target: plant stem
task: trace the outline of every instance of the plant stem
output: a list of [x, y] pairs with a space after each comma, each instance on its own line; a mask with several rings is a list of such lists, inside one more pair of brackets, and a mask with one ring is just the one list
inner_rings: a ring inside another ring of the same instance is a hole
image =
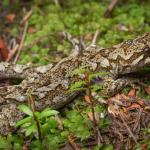
[[90, 103], [92, 114], [93, 121], [92, 122], [93, 124], [93, 128], [95, 135], [96, 133], [96, 137], [98, 145], [101, 143], [101, 139], [100, 136], [101, 138], [99, 130], [97, 123], [96, 117], [95, 114], [94, 103], [92, 94], [91, 81], [89, 80], [89, 76], [86, 72], [85, 74], [85, 78], [87, 85], [88, 92], [88, 96], [90, 100], [91, 103]]
[[33, 99], [30, 93], [29, 96], [29, 104], [33, 114], [33, 119], [36, 124], [37, 129], [38, 133], [38, 138], [40, 141], [41, 143], [42, 141], [42, 135], [41, 130], [40, 123], [35, 114], [35, 104]]

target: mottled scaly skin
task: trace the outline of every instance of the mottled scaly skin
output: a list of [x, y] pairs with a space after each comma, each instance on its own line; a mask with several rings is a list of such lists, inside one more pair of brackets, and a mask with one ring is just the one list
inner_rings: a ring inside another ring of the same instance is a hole
[[[0, 87], [0, 104], [1, 102], [0, 111], [0, 134], [7, 134], [13, 131], [13, 124], [24, 116], [17, 108], [18, 104], [27, 103], [27, 94], [30, 89], [34, 98], [37, 109], [41, 110], [46, 107], [50, 106], [57, 109], [63, 106], [72, 100], [78, 93], [70, 93], [66, 94], [71, 84], [72, 84], [80, 79], [72, 73], [77, 68], [85, 66], [89, 68], [94, 72], [107, 71], [110, 73], [110, 77], [114, 80], [118, 78], [118, 76], [128, 73], [134, 72], [146, 66], [150, 66], [150, 32], [144, 35], [133, 40], [130, 40], [106, 49], [95, 46], [94, 45], [86, 48], [85, 50], [76, 54], [72, 54], [66, 58], [62, 59], [56, 66], [52, 67], [49, 65], [42, 68], [35, 68], [24, 66], [18, 66], [17, 70], [15, 65], [0, 63], [0, 79], [6, 78], [14, 78], [16, 77], [24, 80], [18, 85], [8, 86], [4, 87]], [[108, 91], [112, 91], [110, 86]]]

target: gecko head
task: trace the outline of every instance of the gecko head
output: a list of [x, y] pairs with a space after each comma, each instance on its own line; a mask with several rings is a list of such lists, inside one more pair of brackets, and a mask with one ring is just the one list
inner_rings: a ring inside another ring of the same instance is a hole
[[129, 66], [131, 69], [130, 73], [131, 72], [136, 71], [144, 67], [149, 66], [150, 66], [150, 33], [147, 33], [142, 36], [133, 40], [130, 46], [128, 46], [127, 51], [130, 51], [131, 53], [130, 57], [128, 61]]
[[[119, 74], [119, 75], [128, 73], [135, 72], [145, 67], [150, 66], [150, 33], [149, 33], [144, 34], [144, 35], [137, 38], [133, 40], [129, 40], [120, 44], [117, 53], [119, 54], [117, 54], [115, 59], [118, 61], [118, 68], [116, 70], [117, 73], [115, 74]], [[112, 58], [114, 58], [114, 55], [112, 55]]]
[[132, 62], [137, 62], [137, 68], [138, 66], [141, 67], [150, 66], [150, 33], [145, 34], [143, 37], [142, 37], [138, 39], [137, 40], [137, 47], [139, 47], [138, 50], [139, 52], [137, 54], [137, 58], [134, 58], [136, 59]]

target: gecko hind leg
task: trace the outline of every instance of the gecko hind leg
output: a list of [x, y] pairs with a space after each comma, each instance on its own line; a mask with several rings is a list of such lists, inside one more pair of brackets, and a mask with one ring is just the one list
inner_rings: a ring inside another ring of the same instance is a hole
[[115, 80], [111, 78], [105, 80], [104, 84], [103, 88], [104, 86], [104, 90], [107, 95], [112, 96], [118, 93], [123, 90], [126, 86], [137, 87], [135, 86], [139, 85], [143, 87], [146, 87], [146, 84], [141, 81], [142, 80], [138, 78], [128, 77], [123, 77], [121, 78], [117, 78], [119, 79]]

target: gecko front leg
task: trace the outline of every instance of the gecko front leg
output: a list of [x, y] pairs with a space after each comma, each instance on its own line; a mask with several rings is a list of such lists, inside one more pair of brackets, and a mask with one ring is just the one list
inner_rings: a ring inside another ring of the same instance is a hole
[[19, 111], [18, 106], [18, 105], [14, 103], [14, 105], [12, 102], [11, 104], [3, 105], [1, 106], [0, 111], [0, 134], [4, 135], [8, 135], [9, 133], [13, 133], [16, 129], [14, 127], [17, 121], [23, 118], [24, 114], [23, 113]]
[[105, 78], [104, 81], [104, 85], [103, 86], [104, 90], [104, 94], [106, 94], [110, 96], [112, 96], [116, 94], [122, 90], [127, 86], [131, 84], [132, 80], [130, 78], [124, 77], [120, 78], [116, 80], [112, 79], [114, 78], [108, 77], [110, 78]]

